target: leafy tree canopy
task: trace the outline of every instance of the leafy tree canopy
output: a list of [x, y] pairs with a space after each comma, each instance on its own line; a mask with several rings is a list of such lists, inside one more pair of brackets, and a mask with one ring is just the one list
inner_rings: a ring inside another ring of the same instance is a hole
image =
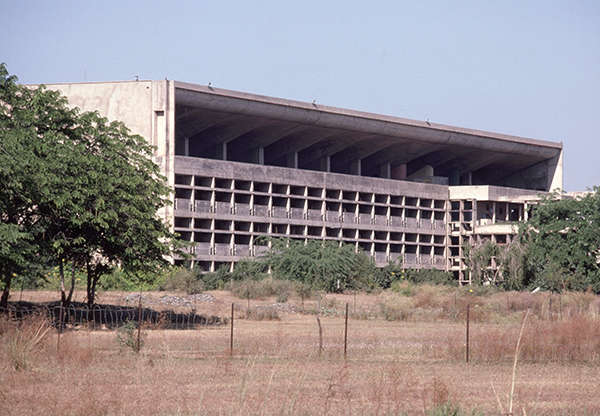
[[[31, 266], [58, 266], [64, 283], [64, 265], [87, 270], [88, 302], [93, 303], [96, 284], [102, 275], [107, 273], [118, 264], [126, 272], [151, 272], [168, 264], [166, 259], [175, 247], [175, 237], [157, 215], [157, 211], [169, 203], [169, 190], [157, 166], [151, 159], [153, 149], [141, 136], [132, 134], [121, 122], [110, 122], [95, 112], [81, 112], [76, 108], [70, 108], [64, 96], [43, 87], [30, 88], [17, 84], [17, 78], [9, 75], [3, 63], [0, 67], [0, 181], [3, 185], [0, 191], [0, 244], [0, 274], [5, 287], [2, 301], [6, 303], [12, 277], [16, 274], [31, 272]], [[68, 303], [70, 296], [65, 295], [63, 283], [63, 301]]]
[[585, 290], [590, 289], [600, 294], [600, 187], [595, 187], [593, 191], [580, 198], [564, 198], [554, 194], [546, 198], [537, 206], [528, 222], [522, 225], [520, 232], [527, 247], [527, 278], [530, 284], [552, 290]]

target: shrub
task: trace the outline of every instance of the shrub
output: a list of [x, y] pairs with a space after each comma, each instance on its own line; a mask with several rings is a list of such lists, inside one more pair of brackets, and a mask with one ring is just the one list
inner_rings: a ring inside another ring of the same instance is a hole
[[[266, 277], [267, 265], [261, 261], [244, 259], [236, 263], [233, 272], [229, 272], [223, 273], [226, 280], [240, 281], [243, 280], [261, 280]], [[225, 266], [221, 268], [225, 270], [229, 267]]]
[[283, 303], [287, 302], [287, 301], [296, 288], [296, 283], [288, 280], [272, 279], [266, 279], [263, 281], [265, 285], [271, 284], [271, 293], [276, 296], [277, 302]]
[[239, 281], [233, 281], [229, 283], [228, 288], [234, 296], [244, 299], [260, 299], [269, 296], [271, 293], [270, 289], [260, 282], [249, 279]]
[[205, 288], [204, 283], [196, 271], [185, 268], [177, 268], [167, 276], [166, 280], [161, 285], [160, 289], [164, 290], [179, 291], [183, 291], [190, 295], [195, 294], [202, 293]]
[[440, 270], [434, 269], [407, 269], [406, 272], [406, 279], [414, 283], [420, 284], [421, 283], [428, 283], [438, 285], [456, 285], [457, 283], [452, 273]]
[[286, 302], [295, 289], [297, 283], [287, 280], [268, 278], [261, 280], [246, 279], [241, 281], [231, 281], [226, 287], [237, 297], [245, 299], [260, 299], [272, 296], [275, 296], [278, 302]]
[[391, 262], [384, 267], [377, 269], [374, 278], [375, 283], [379, 288], [384, 289], [390, 288], [392, 284], [399, 281], [405, 277], [405, 271], [402, 266], [399, 262]]
[[354, 246], [349, 244], [340, 245], [336, 242], [311, 240], [307, 242], [303, 241], [272, 239], [272, 249], [263, 260], [265, 265], [270, 265], [274, 274], [286, 279], [299, 281], [308, 285], [315, 289], [324, 290], [330, 292], [342, 292], [349, 289], [362, 289], [369, 290], [374, 287], [374, 276], [377, 271], [372, 260], [363, 252], [356, 253]]
[[390, 289], [394, 292], [400, 294], [400, 295], [409, 297], [414, 295], [415, 293], [415, 288], [413, 284], [407, 281], [394, 281], [391, 285]]
[[125, 324], [118, 328], [116, 336], [118, 344], [122, 348], [128, 348], [135, 352], [139, 352], [144, 344], [145, 338], [147, 334], [144, 332], [140, 332], [139, 345], [138, 344], [137, 325], [132, 321], [127, 321]]
[[296, 286], [296, 292], [301, 299], [302, 308], [304, 311], [304, 300], [309, 298], [312, 296], [313, 292], [312, 286], [306, 283], [298, 283]]
[[272, 307], [254, 307], [256, 308], [251, 308], [247, 310], [246, 317], [250, 320], [262, 321], [277, 320], [281, 320], [277, 310]]
[[380, 313], [385, 320], [392, 321], [400, 320], [402, 321], [407, 320], [413, 315], [414, 306], [410, 298], [394, 296], [388, 296], [382, 300], [379, 304]]

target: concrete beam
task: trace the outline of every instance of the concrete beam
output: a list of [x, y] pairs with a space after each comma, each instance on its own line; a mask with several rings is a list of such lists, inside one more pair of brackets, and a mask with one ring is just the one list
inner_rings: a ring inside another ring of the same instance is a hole
[[329, 139], [320, 143], [314, 144], [310, 147], [303, 150], [300, 156], [303, 163], [307, 165], [316, 160], [319, 160], [325, 157], [331, 156], [368, 137], [373, 137], [348, 133], [347, 132], [329, 138]]
[[176, 123], [176, 137], [191, 137], [207, 129], [224, 122], [232, 122], [239, 118], [239, 115], [235, 115], [228, 113], [211, 112], [204, 110], [199, 110], [197, 111], [189, 112], [179, 120]]
[[268, 160], [274, 159], [275, 155], [277, 159], [282, 157], [286, 157], [287, 154], [301, 151], [320, 141], [327, 139], [329, 137], [339, 134], [339, 131], [329, 130], [324, 131], [321, 129], [312, 128], [301, 132], [284, 137], [265, 148], [265, 155]]
[[345, 148], [345, 149], [332, 155], [332, 158], [336, 164], [345, 164], [358, 159], [363, 159], [368, 157], [389, 146], [393, 142], [389, 139], [373, 140], [373, 135], [368, 138], [362, 139], [360, 142], [353, 146]]
[[482, 156], [478, 159], [468, 161], [464, 161], [464, 163], [459, 167], [460, 173], [470, 172], [474, 172], [487, 166], [491, 164], [499, 161], [508, 156], [501, 154], [491, 154], [493, 155]]
[[262, 125], [266, 122], [264, 119], [248, 119], [235, 123], [215, 126], [206, 129], [200, 133], [190, 138], [190, 150], [194, 156], [201, 156], [201, 153], [207, 149], [219, 143], [227, 143], [244, 134]]
[[283, 123], [274, 123], [253, 130], [235, 139], [232, 143], [232, 147], [236, 153], [243, 153], [258, 147], [266, 147], [292, 134], [301, 132], [310, 128], [309, 126], [297, 124]]

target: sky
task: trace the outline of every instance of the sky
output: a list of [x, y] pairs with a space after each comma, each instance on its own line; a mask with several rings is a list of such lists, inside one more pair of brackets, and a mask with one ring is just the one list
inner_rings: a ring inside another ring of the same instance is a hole
[[170, 1], [68, 1], [0, 0], [0, 61], [24, 83], [45, 83], [145, 79], [171, 79], [266, 95], [421, 120], [564, 143], [564, 184], [567, 191], [584, 190], [600, 183], [600, 1], [374, 1]]

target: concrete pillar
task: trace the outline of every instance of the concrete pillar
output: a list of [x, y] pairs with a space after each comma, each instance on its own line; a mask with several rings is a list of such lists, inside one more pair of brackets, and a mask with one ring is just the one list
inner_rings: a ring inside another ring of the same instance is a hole
[[330, 156], [326, 156], [320, 159], [320, 170], [326, 172], [331, 172], [331, 158]]
[[219, 144], [217, 144], [217, 157], [221, 160], [227, 160], [227, 142], [223, 142]]
[[190, 138], [186, 137], [184, 139], [184, 154], [185, 156], [189, 156], [190, 155], [189, 150], [189, 139]]
[[252, 163], [254, 163], [264, 165], [264, 147], [258, 147], [251, 150], [251, 159]]
[[460, 185], [460, 173], [457, 169], [453, 169], [450, 174], [449, 179], [449, 185], [452, 186]]
[[361, 159], [358, 159], [351, 162], [350, 163], [350, 173], [356, 175], [360, 176], [361, 174]]
[[407, 177], [407, 165], [408, 164], [404, 163], [390, 168], [390, 175], [391, 179], [405, 180]]
[[389, 179], [392, 177], [391, 170], [392, 169], [391, 164], [390, 162], [385, 162], [387, 163], [382, 164], [379, 168], [380, 177], [383, 178]]
[[523, 221], [524, 217], [524, 213], [523, 210], [524, 206], [520, 204], [519, 203], [518, 210], [518, 215], [519, 221]]
[[298, 152], [292, 152], [294, 153], [287, 154], [286, 157], [286, 166], [290, 168], [298, 168]]

